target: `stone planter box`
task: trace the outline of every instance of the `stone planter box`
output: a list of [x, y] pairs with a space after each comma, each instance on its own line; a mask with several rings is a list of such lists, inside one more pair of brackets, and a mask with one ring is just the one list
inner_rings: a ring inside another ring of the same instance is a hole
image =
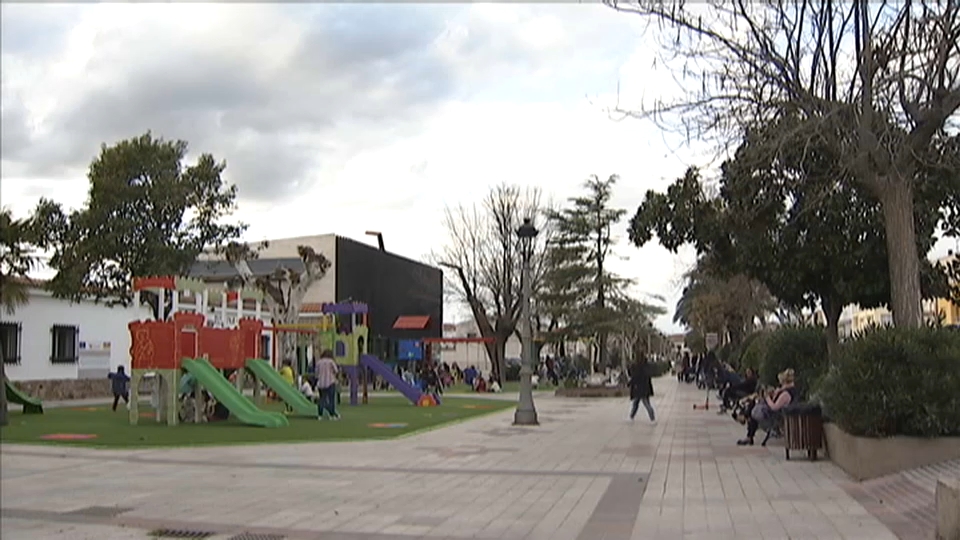
[[587, 386], [589, 387], [567, 388], [559, 388], [555, 391], [555, 395], [563, 397], [590, 398], [629, 397], [629, 389], [618, 387], [607, 387], [599, 386], [595, 387]]
[[866, 480], [906, 470], [960, 458], [960, 437], [924, 438], [899, 436], [879, 439], [850, 435], [831, 422], [823, 425], [828, 456], [835, 464], [859, 481]]
[[936, 493], [937, 527], [936, 536], [937, 540], [960, 540], [960, 480], [941, 478], [937, 482]]

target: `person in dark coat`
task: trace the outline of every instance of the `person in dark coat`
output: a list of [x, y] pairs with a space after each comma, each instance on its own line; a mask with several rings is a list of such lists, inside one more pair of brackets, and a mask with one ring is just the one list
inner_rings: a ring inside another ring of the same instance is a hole
[[655, 422], [655, 412], [649, 400], [654, 394], [649, 366], [645, 357], [641, 356], [639, 360], [630, 368], [630, 378], [628, 383], [630, 388], [630, 397], [632, 404], [628, 420], [633, 421], [640, 405], [642, 403], [647, 412], [651, 422]]

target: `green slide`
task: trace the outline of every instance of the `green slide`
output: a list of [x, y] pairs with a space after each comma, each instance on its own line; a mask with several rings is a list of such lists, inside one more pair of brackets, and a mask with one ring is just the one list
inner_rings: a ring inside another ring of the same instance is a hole
[[276, 393], [278, 397], [291, 407], [297, 415], [310, 416], [317, 416], [317, 405], [306, 398], [296, 388], [285, 381], [275, 369], [262, 359], [246, 359], [246, 368], [253, 373], [258, 380], [262, 382]]
[[248, 398], [242, 394], [215, 368], [206, 359], [192, 359], [184, 358], [181, 366], [194, 376], [199, 384], [204, 388], [242, 422], [247, 424], [265, 427], [280, 427], [288, 425], [288, 421], [282, 414], [269, 412], [261, 410]]
[[42, 401], [32, 397], [22, 392], [8, 380], [4, 378], [4, 384], [6, 396], [8, 402], [22, 405], [24, 414], [43, 414]]

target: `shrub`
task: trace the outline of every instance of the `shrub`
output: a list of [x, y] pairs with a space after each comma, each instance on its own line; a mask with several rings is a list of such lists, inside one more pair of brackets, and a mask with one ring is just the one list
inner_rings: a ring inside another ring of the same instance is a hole
[[880, 328], [867, 331], [841, 347], [836, 361], [817, 391], [826, 412], [839, 427], [854, 435], [877, 437], [900, 435], [928, 437], [945, 436], [960, 436], [960, 333], [944, 329], [925, 328], [915, 329]]
[[730, 360], [731, 364], [735, 366], [738, 370], [743, 370], [746, 366], [743, 365], [745, 355], [750, 346], [762, 336], [768, 333], [766, 331], [760, 330], [747, 335], [742, 341]]
[[520, 371], [521, 367], [520, 364], [512, 363], [507, 365], [505, 372], [504, 377], [506, 381], [520, 381]]
[[671, 368], [670, 362], [650, 362], [650, 373], [651, 377], [658, 377], [663, 375], [669, 372]]
[[740, 347], [734, 345], [728, 342], [717, 349], [717, 358], [722, 362], [727, 362], [733, 364], [737, 363], [740, 355]]
[[788, 368], [794, 369], [801, 398], [805, 399], [810, 390], [816, 386], [821, 378], [825, 374], [828, 363], [825, 333], [823, 327], [811, 326], [789, 326], [779, 328], [768, 335], [759, 368], [760, 381], [764, 384], [774, 386], [778, 385], [778, 374]]
[[739, 369], [744, 370], [751, 368], [758, 372], [759, 371], [767, 350], [771, 334], [769, 331], [760, 331], [748, 336], [743, 344], [743, 351], [739, 359]]

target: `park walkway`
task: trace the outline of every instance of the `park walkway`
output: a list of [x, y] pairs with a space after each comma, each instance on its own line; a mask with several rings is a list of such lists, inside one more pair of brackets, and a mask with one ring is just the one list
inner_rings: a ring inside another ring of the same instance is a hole
[[566, 540], [641, 539], [850, 539], [881, 540], [897, 538], [844, 488], [849, 479], [828, 462], [784, 461], [782, 448], [739, 448], [734, 445], [744, 428], [714, 411], [694, 411], [692, 405], [703, 400], [704, 393], [667, 378], [656, 380], [658, 424], [625, 421], [626, 400], [576, 400], [539, 396], [541, 427], [511, 427], [512, 410], [395, 441], [240, 446], [152, 450], [102, 451], [45, 446], [3, 445], [0, 454], [0, 535], [5, 539], [145, 539], [149, 530], [164, 529], [213, 533], [212, 539], [253, 539], [398, 540], [456, 538]]

